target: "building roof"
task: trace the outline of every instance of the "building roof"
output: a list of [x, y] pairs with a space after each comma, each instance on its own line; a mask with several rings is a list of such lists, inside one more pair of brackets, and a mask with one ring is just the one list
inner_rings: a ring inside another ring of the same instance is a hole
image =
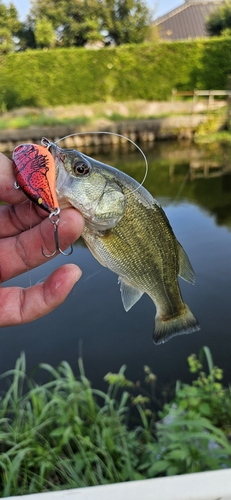
[[184, 40], [192, 38], [203, 37], [209, 36], [206, 29], [206, 21], [210, 14], [220, 6], [224, 2], [221, 0], [186, 0], [184, 4], [155, 20], [153, 25], [158, 27], [160, 38], [171, 41], [178, 40]]

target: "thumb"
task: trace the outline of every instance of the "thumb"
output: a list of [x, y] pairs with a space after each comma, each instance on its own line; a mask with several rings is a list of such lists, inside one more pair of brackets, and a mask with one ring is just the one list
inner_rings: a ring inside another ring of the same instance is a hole
[[82, 273], [78, 266], [71, 264], [66, 264], [56, 270], [46, 279], [44, 283], [40, 283], [34, 286], [25, 289], [18, 287], [0, 288], [0, 327], [17, 325], [33, 321], [49, 313], [62, 303], [71, 291], [76, 282], [78, 281]]

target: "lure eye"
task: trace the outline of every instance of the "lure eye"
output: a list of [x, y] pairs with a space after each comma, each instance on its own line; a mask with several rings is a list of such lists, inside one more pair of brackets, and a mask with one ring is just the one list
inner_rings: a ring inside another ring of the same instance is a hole
[[90, 172], [88, 171], [90, 170], [88, 165], [82, 160], [80, 160], [76, 162], [74, 166], [74, 171], [76, 175], [85, 175]]

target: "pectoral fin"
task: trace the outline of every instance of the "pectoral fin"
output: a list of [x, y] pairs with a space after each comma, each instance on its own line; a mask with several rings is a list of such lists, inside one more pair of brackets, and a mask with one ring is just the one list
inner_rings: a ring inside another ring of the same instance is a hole
[[119, 277], [118, 282], [120, 285], [121, 296], [124, 308], [127, 311], [140, 299], [143, 294], [143, 292], [141, 292], [135, 288], [125, 283], [121, 277]]
[[195, 282], [195, 274], [188, 257], [182, 246], [181, 246], [179, 242], [178, 241], [179, 261], [179, 270], [178, 275], [183, 279], [192, 284], [196, 283]]

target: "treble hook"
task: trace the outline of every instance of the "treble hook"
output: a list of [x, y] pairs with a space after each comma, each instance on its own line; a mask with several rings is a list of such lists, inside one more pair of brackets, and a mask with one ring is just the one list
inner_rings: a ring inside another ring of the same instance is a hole
[[68, 256], [72, 254], [73, 250], [73, 246], [71, 243], [71, 248], [69, 253], [64, 252], [60, 249], [58, 231], [58, 225], [60, 218], [60, 208], [58, 208], [49, 214], [49, 218], [51, 222], [53, 225], [54, 230], [55, 248], [54, 252], [50, 254], [46, 254], [44, 251], [43, 246], [41, 249], [42, 253], [46, 258], [50, 258], [54, 256], [56, 253], [60, 253], [65, 256]]

